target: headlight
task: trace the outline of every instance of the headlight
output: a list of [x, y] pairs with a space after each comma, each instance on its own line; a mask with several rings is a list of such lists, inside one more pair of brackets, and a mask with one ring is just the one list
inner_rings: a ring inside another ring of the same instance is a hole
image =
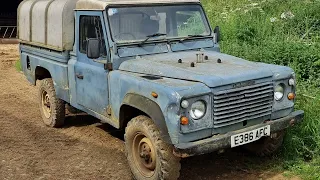
[[279, 101], [283, 98], [284, 94], [284, 84], [280, 84], [275, 87], [274, 98], [275, 100]]
[[206, 106], [205, 102], [201, 101], [196, 101], [198, 102], [193, 103], [191, 106], [190, 114], [193, 119], [196, 120], [201, 119], [203, 116], [204, 118], [204, 116], [206, 112]]

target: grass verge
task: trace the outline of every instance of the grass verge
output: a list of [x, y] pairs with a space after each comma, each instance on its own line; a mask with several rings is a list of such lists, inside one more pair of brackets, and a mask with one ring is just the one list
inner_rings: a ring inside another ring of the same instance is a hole
[[22, 68], [20, 59], [18, 59], [15, 64], [15, 67], [17, 71], [22, 71]]
[[222, 52], [250, 60], [288, 66], [295, 70], [298, 82], [297, 94], [296, 109], [301, 109], [305, 111], [305, 117], [303, 123], [293, 128], [288, 130], [282, 151], [275, 160], [277, 168], [289, 171], [289, 174], [295, 174], [299, 175], [304, 179], [320, 179], [319, 175], [320, 163], [320, 11], [320, 2], [315, 0], [238, 0], [217, 0], [213, 1], [209, 0], [202, 0], [206, 11], [212, 26], [221, 26], [222, 35], [221, 48]]

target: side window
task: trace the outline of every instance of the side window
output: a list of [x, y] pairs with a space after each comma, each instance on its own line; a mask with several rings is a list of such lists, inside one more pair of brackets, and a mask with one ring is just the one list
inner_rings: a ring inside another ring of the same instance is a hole
[[187, 12], [179, 11], [176, 13], [177, 23], [178, 36], [198, 35], [206, 34], [207, 32], [203, 22], [203, 19], [199, 11], [193, 11]]
[[79, 44], [80, 47], [79, 48], [80, 52], [86, 54], [87, 44], [87, 40], [91, 38], [99, 39], [101, 44], [100, 43], [100, 47], [101, 57], [106, 57], [107, 55], [104, 36], [100, 17], [98, 16], [80, 16], [80, 21]]

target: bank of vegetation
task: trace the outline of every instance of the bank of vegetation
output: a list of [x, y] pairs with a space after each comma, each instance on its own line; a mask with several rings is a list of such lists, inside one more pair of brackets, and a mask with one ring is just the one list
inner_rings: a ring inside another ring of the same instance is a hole
[[314, 0], [216, 0], [202, 0], [210, 21], [213, 26], [217, 25], [221, 27], [222, 35], [221, 48], [223, 52], [247, 59], [253, 61], [263, 62], [289, 66], [295, 70], [298, 83], [296, 109], [302, 109], [306, 113], [304, 121], [301, 125], [295, 127], [289, 131], [286, 137], [284, 146], [275, 161], [281, 162], [276, 165], [305, 179], [320, 179], [320, 80], [320, 1]]

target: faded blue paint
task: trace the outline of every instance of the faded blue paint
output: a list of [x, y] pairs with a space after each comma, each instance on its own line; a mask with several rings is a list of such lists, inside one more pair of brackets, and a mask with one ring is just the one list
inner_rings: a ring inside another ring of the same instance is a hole
[[[293, 71], [288, 67], [269, 65], [248, 61], [228, 55], [213, 51], [202, 51], [201, 52], [209, 56], [209, 59], [203, 63], [197, 63], [195, 67], [191, 67], [191, 63], [196, 61], [196, 54], [200, 51], [187, 51], [154, 55], [148, 55], [141, 58], [133, 58], [130, 60], [123, 62], [120, 66], [120, 70], [154, 75], [180, 79], [190, 80], [204, 83], [210, 87], [214, 87], [226, 85], [234, 83], [246, 81], [254, 79], [259, 79], [275, 75], [273, 71], [278, 71], [279, 75], [285, 77], [289, 77]], [[221, 59], [222, 63], [217, 63], [217, 59]], [[183, 63], [177, 63], [180, 58]]]
[[[109, 104], [108, 83], [108, 71], [105, 70], [103, 64], [97, 63], [87, 57], [85, 53], [80, 52], [79, 48], [76, 49], [77, 60], [74, 65], [74, 71], [76, 78], [75, 77], [76, 100], [76, 104], [80, 105], [94, 112], [107, 117], [107, 109], [106, 109]], [[96, 16], [100, 17], [103, 31], [103, 35], [107, 43], [106, 33], [106, 29], [104, 25], [104, 19], [102, 11], [79, 11], [76, 15], [76, 24], [80, 24], [80, 16]], [[80, 47], [79, 40], [79, 29], [76, 25], [76, 47]], [[76, 77], [78, 76], [83, 76], [83, 80]], [[99, 59], [107, 59], [107, 57], [103, 57]], [[109, 49], [107, 46], [104, 48]]]
[[[118, 119], [119, 117], [119, 111], [123, 100], [126, 94], [131, 93], [138, 94], [146, 97], [157, 103], [161, 109], [164, 115], [169, 134], [173, 143], [178, 143], [178, 138], [180, 131], [180, 122], [179, 120], [181, 115], [179, 114], [181, 98], [186, 95], [191, 96], [197, 96], [200, 94], [209, 94], [210, 90], [208, 87], [201, 83], [165, 78], [153, 81], [143, 78], [143, 74], [132, 73], [128, 72], [118, 71], [112, 71], [109, 76], [110, 84], [110, 94], [112, 95], [110, 99], [110, 103], [115, 114]], [[159, 94], [159, 98], [153, 98], [151, 94], [153, 91]]]
[[206, 38], [208, 39], [195, 40], [189, 41], [191, 40], [187, 40], [183, 42], [180, 42], [172, 43], [171, 48], [173, 52], [189, 50], [204, 48], [207, 48], [214, 47], [214, 43], [212, 39], [210, 39]]
[[[245, 91], [248, 86], [243, 87], [236, 84], [252, 81], [256, 84], [270, 83], [274, 86], [283, 82], [287, 87], [285, 93], [294, 92], [294, 88], [288, 86], [288, 79], [294, 77], [293, 70], [288, 67], [252, 62], [225, 54], [220, 53], [219, 45], [213, 42], [213, 37], [189, 39], [184, 41], [174, 40], [159, 40], [140, 46], [136, 44], [113, 44], [105, 11], [75, 11], [75, 40], [73, 52], [56, 52], [46, 49], [42, 49], [25, 45], [20, 46], [23, 70], [27, 78], [34, 85], [36, 81], [35, 70], [38, 66], [47, 69], [53, 78], [57, 96], [73, 106], [117, 128], [121, 128], [120, 115], [120, 110], [126, 96], [133, 94], [144, 97], [157, 104], [163, 114], [163, 123], [156, 123], [166, 127], [159, 127], [164, 136], [170, 136], [169, 142], [173, 144], [185, 143], [211, 137], [217, 134], [223, 134], [259, 124], [268, 119], [275, 120], [287, 116], [293, 112], [294, 102], [285, 98], [280, 102], [273, 101], [271, 112], [264, 117], [248, 121], [246, 125], [239, 121], [228, 126], [219, 128], [214, 128], [214, 95], [223, 93], [227, 94], [230, 90]], [[113, 71], [105, 70], [104, 65], [95, 62], [79, 51], [79, 19], [80, 15], [98, 16], [102, 19], [103, 35], [106, 42], [107, 56], [99, 59], [112, 63]], [[189, 109], [182, 109], [179, 104], [185, 99], [191, 103], [201, 99], [207, 103], [207, 113], [201, 120], [193, 120], [189, 114]], [[191, 67], [191, 62], [197, 62], [197, 53], [202, 53], [209, 58], [200, 63], [195, 63], [195, 67]], [[186, 116], [190, 118], [190, 123], [186, 127], [180, 124], [180, 116]], [[26, 57], [30, 58], [31, 70], [27, 69]], [[150, 94], [155, 91], [160, 97], [155, 98]], [[109, 106], [113, 114], [106, 113]], [[80, 75], [84, 78], [80, 80], [76, 75]]]
[[119, 57], [127, 57], [141, 55], [157, 54], [161, 53], [165, 53], [169, 52], [168, 47], [166, 43], [160, 43], [162, 44], [150, 45], [144, 45], [143, 48], [135, 46], [133, 47], [120, 47], [118, 50]]
[[[53, 79], [56, 92], [59, 97], [67, 102], [69, 99], [69, 85], [67, 72], [67, 64], [65, 63], [69, 57], [69, 54], [65, 52], [61, 53], [60, 52], [48, 51], [39, 48], [26, 46], [24, 45], [20, 45], [21, 59], [20, 58], [23, 71], [29, 82], [35, 85], [36, 83], [36, 76], [35, 72], [37, 67], [41, 67], [49, 71]], [[30, 61], [30, 69], [27, 69], [27, 57]]]

